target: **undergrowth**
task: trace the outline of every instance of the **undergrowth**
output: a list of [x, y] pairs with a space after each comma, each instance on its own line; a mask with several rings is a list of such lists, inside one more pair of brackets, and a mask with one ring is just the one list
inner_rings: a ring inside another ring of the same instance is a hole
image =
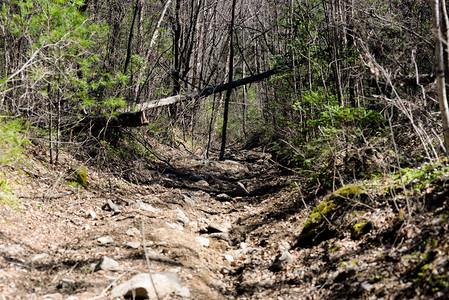
[[29, 143], [29, 141], [26, 136], [27, 131], [26, 126], [22, 119], [6, 120], [0, 118], [0, 164], [9, 164], [15, 162], [19, 160], [24, 149], [24, 146]]

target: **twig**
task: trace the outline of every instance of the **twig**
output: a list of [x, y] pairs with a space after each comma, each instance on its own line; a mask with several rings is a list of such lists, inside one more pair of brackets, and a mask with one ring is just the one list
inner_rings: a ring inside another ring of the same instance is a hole
[[142, 218], [141, 230], [143, 246], [144, 250], [144, 254], [148, 270], [148, 272], [150, 276], [151, 283], [155, 292], [157, 299], [160, 300], [160, 298], [155, 285], [151, 271], [151, 267], [150, 263], [146, 246], [145, 234], [144, 223], [144, 219]]
[[294, 183], [297, 188], [299, 193], [300, 193], [300, 197], [304, 206], [309, 213], [312, 211], [308, 205], [307, 205], [305, 201], [302, 193], [300, 188], [297, 183], [298, 182], [294, 182]]
[[126, 134], [133, 138], [138, 142], [148, 151], [152, 154], [159, 160], [163, 162], [168, 165], [171, 169], [176, 170], [176, 168], [172, 165], [171, 165], [169, 161], [161, 157], [153, 150], [148, 147], [146, 142], [141, 140], [130, 132], [129, 131], [125, 131]]
[[[391, 121], [391, 115], [389, 115], [388, 120], [389, 123], [391, 140], [393, 144], [395, 152], [395, 156], [397, 163], [399, 174], [401, 180], [401, 184], [403, 189], [406, 202], [408, 216], [407, 220], [407, 224], [410, 220], [412, 215], [411, 207], [408, 195], [407, 194], [407, 190], [405, 186], [404, 180], [401, 167], [399, 158], [398, 149], [395, 139]], [[395, 198], [394, 197], [394, 202], [396, 202]]]

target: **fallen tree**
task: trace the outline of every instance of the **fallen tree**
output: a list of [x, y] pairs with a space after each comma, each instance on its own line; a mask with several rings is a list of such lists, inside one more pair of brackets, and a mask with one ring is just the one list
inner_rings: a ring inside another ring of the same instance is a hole
[[96, 126], [129, 127], [136, 127], [143, 126], [148, 124], [145, 114], [145, 110], [171, 105], [179, 102], [202, 98], [209, 96], [215, 93], [219, 93], [228, 90], [232, 89], [268, 78], [273, 75], [281, 72], [281, 69], [273, 69], [262, 73], [247, 77], [224, 84], [208, 87], [194, 92], [183, 94], [173, 96], [156, 100], [152, 100], [143, 102], [126, 109], [122, 109], [117, 116], [113, 118], [99, 117], [90, 118], [89, 122], [95, 123]]

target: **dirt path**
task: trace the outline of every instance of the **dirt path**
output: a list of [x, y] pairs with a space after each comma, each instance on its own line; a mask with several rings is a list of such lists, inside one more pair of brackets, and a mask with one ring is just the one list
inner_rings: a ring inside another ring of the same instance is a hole
[[[296, 179], [281, 173], [267, 154], [248, 151], [235, 152], [228, 161], [220, 162], [189, 157], [185, 153], [171, 154], [173, 169], [162, 166], [153, 169], [144, 162], [137, 162], [119, 177], [86, 168], [88, 188], [73, 184], [75, 167], [82, 164], [64, 153], [58, 168], [45, 163], [44, 154], [33, 149], [27, 160], [0, 173], [0, 183], [11, 188], [19, 200], [18, 208], [0, 204], [0, 299], [110, 299], [113, 292], [135, 275], [150, 271], [158, 275], [170, 274], [176, 278], [176, 289], [168, 291], [165, 299], [445, 299], [449, 294], [449, 220], [449, 193], [445, 183], [449, 177], [443, 177], [429, 185], [419, 194], [414, 195], [414, 203], [433, 204], [427, 211], [425, 207], [408, 222], [401, 213], [393, 209], [394, 205], [404, 205], [405, 199], [399, 194], [392, 199], [381, 183], [371, 182], [367, 202], [353, 204], [329, 217], [334, 218], [329, 224], [341, 224], [336, 233], [316, 242], [298, 244], [298, 238], [311, 214], [311, 206], [324, 199], [305, 192]], [[355, 224], [370, 224], [370, 229], [358, 238], [351, 231]], [[120, 178], [133, 178], [135, 185]]]
[[[244, 152], [234, 156], [232, 160], [221, 162], [191, 158], [173, 159], [172, 163], [177, 168], [151, 178], [141, 178], [142, 184], [137, 185], [87, 169], [88, 189], [67, 184], [71, 166], [76, 164], [72, 157], [64, 156], [60, 168], [52, 168], [32, 156], [27, 164], [4, 171], [20, 200], [20, 209], [13, 209], [5, 205], [0, 206], [0, 289], [1, 299], [67, 299], [108, 298], [111, 288], [135, 274], [148, 271], [148, 265], [145, 261], [143, 242], [150, 260], [151, 272], [158, 273], [172, 272], [178, 274], [183, 286], [188, 287], [191, 299], [230, 299], [236, 296], [235, 284], [238, 269], [245, 265], [248, 258], [259, 254], [265, 262], [270, 264], [272, 253], [260, 250], [256, 245], [247, 241], [245, 237], [249, 230], [243, 225], [250, 218], [269, 212], [269, 207], [263, 204], [271, 194], [286, 185], [287, 181], [279, 176], [279, 170], [269, 163], [269, 155], [253, 152]], [[118, 266], [110, 270], [98, 270], [97, 264], [106, 256], [118, 262]], [[269, 239], [253, 243], [270, 243]], [[175, 298], [183, 298], [187, 295], [171, 296]], [[250, 192], [248, 196], [242, 185]], [[111, 238], [102, 242], [100, 238]]]

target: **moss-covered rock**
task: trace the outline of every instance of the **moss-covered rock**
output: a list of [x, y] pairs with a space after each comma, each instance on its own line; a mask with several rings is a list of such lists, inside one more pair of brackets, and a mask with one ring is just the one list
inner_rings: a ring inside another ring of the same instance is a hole
[[367, 198], [361, 187], [353, 185], [349, 185], [338, 190], [326, 196], [322, 202], [314, 208], [304, 226], [302, 231], [298, 237], [296, 247], [308, 247], [335, 236], [339, 234], [339, 229], [335, 221], [342, 217], [350, 204], [354, 201], [363, 201]]
[[89, 187], [88, 186], [87, 177], [87, 170], [85, 166], [77, 166], [71, 169], [71, 181], [76, 183], [85, 188]]

